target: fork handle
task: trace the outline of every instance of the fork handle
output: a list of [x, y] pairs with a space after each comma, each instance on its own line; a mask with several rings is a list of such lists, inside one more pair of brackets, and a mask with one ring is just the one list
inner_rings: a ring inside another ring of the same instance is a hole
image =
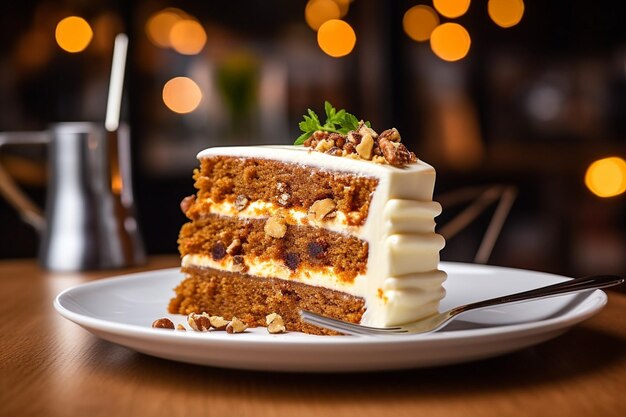
[[624, 278], [610, 275], [599, 275], [595, 276], [589, 276], [572, 279], [559, 283], [527, 291], [512, 294], [494, 298], [460, 306], [450, 311], [454, 315], [459, 314], [467, 311], [482, 308], [499, 305], [546, 298], [579, 291], [594, 289], [604, 288], [620, 284], [624, 282]]

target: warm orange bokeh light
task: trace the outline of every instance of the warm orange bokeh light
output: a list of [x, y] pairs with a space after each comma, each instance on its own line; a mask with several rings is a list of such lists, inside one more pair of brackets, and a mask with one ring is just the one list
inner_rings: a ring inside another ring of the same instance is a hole
[[439, 24], [439, 18], [435, 10], [428, 6], [424, 5], [418, 5], [412, 7], [405, 12], [403, 19], [403, 28], [406, 34], [412, 39], [419, 42], [426, 41], [429, 39], [432, 32]]
[[333, 0], [309, 0], [305, 8], [305, 19], [307, 23], [312, 29], [317, 31], [323, 23], [333, 19], [339, 19], [341, 16], [340, 6]]
[[334, 19], [326, 22], [319, 28], [317, 37], [319, 47], [327, 54], [333, 57], [341, 57], [349, 54], [354, 48], [356, 41], [356, 35], [352, 27], [347, 22], [340, 20]]
[[626, 161], [618, 157], [610, 157], [594, 161], [588, 168], [585, 175], [585, 183], [591, 192], [600, 197], [611, 197], [619, 195], [626, 191]]
[[157, 46], [165, 48], [170, 47], [170, 33], [174, 25], [178, 22], [187, 18], [186, 14], [181, 10], [173, 8], [167, 8], [151, 16], [146, 23], [145, 30], [150, 41]]
[[89, 24], [82, 18], [75, 16], [71, 16], [63, 19], [56, 25], [55, 37], [58, 45], [64, 50], [71, 53], [75, 53], [83, 51], [89, 44], [93, 36], [93, 32]]
[[456, 18], [461, 16], [466, 13], [470, 5], [470, 0], [433, 0], [433, 5], [436, 10], [442, 15], [449, 18]]
[[351, 0], [332, 0], [338, 5], [340, 12], [340, 17], [343, 17], [348, 13]]
[[525, 8], [523, 0], [488, 0], [488, 13], [491, 19], [500, 27], [507, 28], [514, 26], [520, 22], [523, 16]]
[[207, 38], [205, 30], [199, 22], [191, 19], [186, 19], [175, 22], [170, 31], [169, 36], [169, 42], [173, 49], [182, 54], [187, 55], [194, 55], [199, 53], [205, 46]]
[[177, 77], [170, 80], [164, 85], [162, 95], [163, 101], [168, 108], [174, 112], [183, 114], [191, 112], [197, 108], [202, 98], [202, 93], [199, 87], [192, 79], [185, 77]]
[[431, 48], [437, 56], [446, 61], [456, 61], [465, 57], [469, 51], [471, 43], [470, 35], [464, 27], [456, 23], [445, 23], [435, 28], [431, 34], [430, 40]]

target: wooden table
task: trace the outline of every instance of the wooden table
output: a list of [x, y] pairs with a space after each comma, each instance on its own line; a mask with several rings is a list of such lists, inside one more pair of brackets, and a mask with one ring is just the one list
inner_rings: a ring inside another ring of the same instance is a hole
[[506, 356], [467, 364], [429, 369], [346, 375], [279, 374], [237, 371], [190, 365], [149, 357], [99, 339], [55, 313], [52, 304], [55, 294], [70, 286], [107, 276], [140, 270], [176, 266], [177, 257], [153, 257], [146, 267], [131, 270], [68, 274], [56, 274], [43, 271], [31, 260], [0, 262], [0, 416], [190, 416], [194, 415], [271, 416], [465, 416], [624, 416], [626, 411], [626, 295], [610, 291], [608, 305], [600, 314], [553, 341]]

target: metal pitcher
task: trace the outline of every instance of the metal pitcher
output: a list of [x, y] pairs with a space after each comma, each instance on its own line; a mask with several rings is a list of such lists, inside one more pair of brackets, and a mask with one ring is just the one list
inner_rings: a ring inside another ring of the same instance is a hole
[[145, 261], [145, 253], [136, 220], [131, 178], [129, 129], [123, 124], [115, 132], [107, 132], [102, 125], [86, 122], [66, 122], [52, 125], [47, 131], [37, 132], [0, 133], [0, 146], [10, 144], [43, 144], [48, 146], [48, 186], [45, 215], [15, 184], [0, 165], [0, 192], [19, 212], [23, 220], [33, 226], [41, 234], [39, 261], [43, 267], [54, 270], [72, 271], [115, 268], [140, 264]]

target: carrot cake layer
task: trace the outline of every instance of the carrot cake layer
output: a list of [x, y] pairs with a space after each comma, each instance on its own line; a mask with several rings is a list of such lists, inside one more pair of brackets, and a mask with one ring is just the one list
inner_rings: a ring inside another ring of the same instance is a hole
[[241, 275], [236, 273], [215, 270], [210, 268], [186, 267], [181, 270], [188, 275], [175, 289], [176, 296], [170, 301], [168, 311], [174, 314], [189, 314], [193, 312], [207, 312], [211, 314], [229, 318], [235, 316], [245, 321], [250, 327], [265, 326], [265, 316], [275, 312], [281, 315], [289, 331], [301, 331], [313, 334], [334, 334], [332, 332], [300, 322], [298, 311], [304, 309], [328, 316], [356, 323], [360, 322], [365, 309], [363, 298], [352, 296], [339, 291], [310, 286], [302, 283], [273, 278], [261, 278]]
[[[184, 225], [181, 230], [179, 240], [179, 252], [188, 260], [218, 269], [254, 274], [306, 281], [313, 274], [327, 274], [331, 279], [352, 283], [357, 276], [365, 274], [368, 256], [368, 243], [355, 237], [312, 226], [298, 226], [286, 223], [276, 225], [281, 228], [274, 234], [269, 229], [267, 219], [245, 219], [209, 214]], [[271, 270], [266, 273], [259, 272], [259, 267], [264, 265]], [[283, 234], [278, 237], [279, 231]]]

